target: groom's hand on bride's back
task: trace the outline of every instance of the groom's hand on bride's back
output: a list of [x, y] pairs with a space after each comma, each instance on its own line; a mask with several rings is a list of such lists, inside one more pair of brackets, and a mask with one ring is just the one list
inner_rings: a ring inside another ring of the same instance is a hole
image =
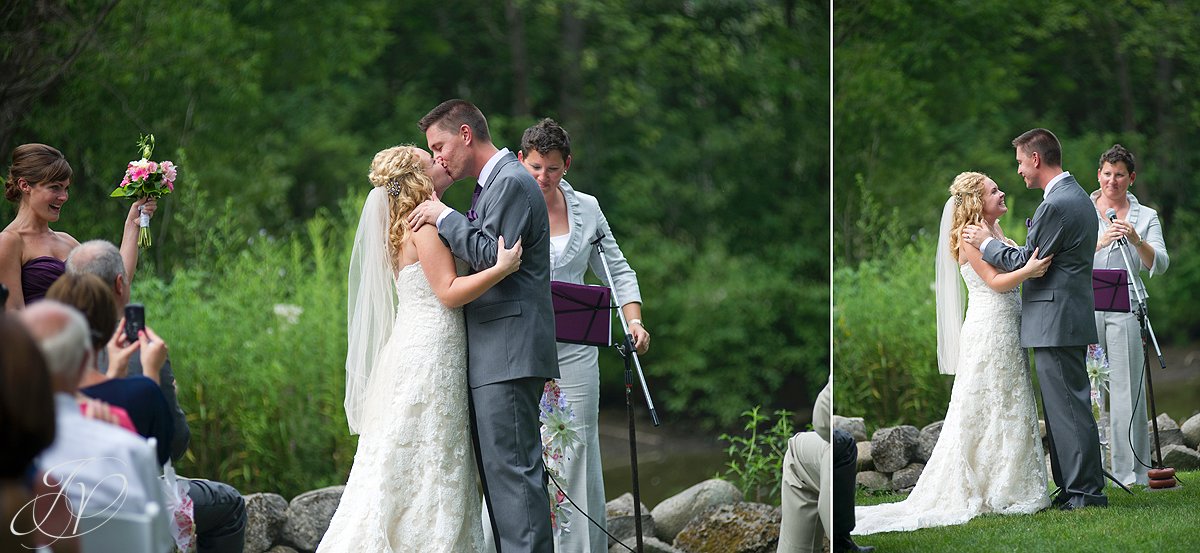
[[445, 204], [435, 199], [429, 199], [416, 206], [408, 216], [407, 221], [410, 227], [410, 230], [415, 231], [425, 224], [436, 224], [437, 219], [440, 215], [447, 207]]

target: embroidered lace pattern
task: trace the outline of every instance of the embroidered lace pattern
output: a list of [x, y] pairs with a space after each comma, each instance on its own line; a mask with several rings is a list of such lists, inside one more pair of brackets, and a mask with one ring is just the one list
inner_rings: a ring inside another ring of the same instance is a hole
[[433, 293], [418, 263], [403, 267], [396, 279], [399, 302], [394, 329], [371, 376], [363, 411], [364, 422], [345, 492], [317, 552], [482, 552], [483, 543], [480, 499], [468, 417], [465, 326], [461, 310], [445, 308]]
[[1034, 394], [1026, 352], [1020, 345], [1020, 298], [1018, 290], [1002, 293], [992, 291], [967, 263], [960, 270], [968, 288], [968, 305], [962, 329], [958, 369], [940, 437], [913, 491], [904, 501], [857, 508], [854, 535], [961, 524], [984, 513], [1023, 514], [1036, 512], [1049, 504], [1046, 466], [1039, 433]]

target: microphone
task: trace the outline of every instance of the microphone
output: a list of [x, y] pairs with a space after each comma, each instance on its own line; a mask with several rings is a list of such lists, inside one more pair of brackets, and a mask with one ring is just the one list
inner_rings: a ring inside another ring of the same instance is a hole
[[[1115, 222], [1116, 218], [1116, 212], [1114, 208], [1108, 208], [1105, 213], [1106, 217], [1107, 217], [1111, 223]], [[1126, 242], [1125, 236], [1123, 236], [1116, 241], [1114, 241], [1118, 244], [1124, 245]]]

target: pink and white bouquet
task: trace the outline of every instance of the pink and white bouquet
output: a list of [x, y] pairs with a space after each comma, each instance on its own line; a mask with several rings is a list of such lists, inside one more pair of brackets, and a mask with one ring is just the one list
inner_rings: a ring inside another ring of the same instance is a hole
[[566, 504], [567, 500], [566, 493], [563, 487], [567, 485], [564, 473], [565, 463], [569, 454], [581, 440], [578, 432], [572, 425], [575, 415], [564, 394], [555, 381], [551, 380], [546, 383], [542, 397], [539, 403], [544, 465], [551, 478], [547, 488], [551, 512], [551, 519], [555, 534], [560, 536], [562, 532], [569, 532], [569, 518], [571, 510]]
[[[173, 192], [178, 169], [171, 160], [158, 162], [151, 160], [155, 144], [154, 135], [141, 135], [138, 144], [141, 154], [141, 159], [129, 162], [122, 181], [109, 197], [140, 199], [145, 198], [160, 198]], [[140, 247], [147, 248], [151, 246], [151, 237], [149, 231], [150, 217], [143, 213], [139, 220], [140, 230], [138, 243]]]

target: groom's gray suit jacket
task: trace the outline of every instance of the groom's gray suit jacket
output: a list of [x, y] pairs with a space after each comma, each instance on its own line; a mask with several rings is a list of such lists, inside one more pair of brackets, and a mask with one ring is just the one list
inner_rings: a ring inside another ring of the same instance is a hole
[[520, 238], [523, 250], [520, 268], [464, 307], [468, 345], [468, 368], [474, 441], [492, 529], [499, 552], [549, 552], [553, 550], [552, 532], [545, 486], [537, 405], [545, 379], [559, 377], [554, 319], [550, 288], [549, 224], [544, 196], [526, 170], [511, 153], [501, 157], [487, 180], [474, 208], [478, 216], [473, 222], [458, 212], [450, 212], [439, 226], [439, 233], [455, 255], [469, 263], [476, 272], [495, 265], [498, 236], [503, 236], [509, 248]]
[[1097, 342], [1092, 284], [1092, 270], [1098, 226], [1094, 205], [1074, 178], [1068, 176], [1054, 185], [1034, 214], [1025, 247], [1010, 247], [997, 240], [989, 241], [983, 252], [983, 258], [989, 263], [1006, 271], [1013, 271], [1023, 266], [1036, 248], [1040, 257], [1055, 255], [1048, 271], [1043, 277], [1030, 279], [1022, 284], [1021, 345], [1027, 347], [1081, 346]]
[[464, 308], [468, 339], [469, 383], [471, 387], [528, 377], [559, 378], [555, 341], [555, 324], [550, 290], [549, 243], [549, 225], [545, 201], [535, 181], [510, 152], [500, 159], [490, 176], [474, 208], [479, 215], [473, 223], [459, 212], [451, 212], [439, 225], [439, 233], [456, 256], [468, 262], [476, 272], [495, 265], [497, 248], [496, 237], [503, 236], [509, 248], [521, 237], [523, 251], [520, 269], [507, 277]]

